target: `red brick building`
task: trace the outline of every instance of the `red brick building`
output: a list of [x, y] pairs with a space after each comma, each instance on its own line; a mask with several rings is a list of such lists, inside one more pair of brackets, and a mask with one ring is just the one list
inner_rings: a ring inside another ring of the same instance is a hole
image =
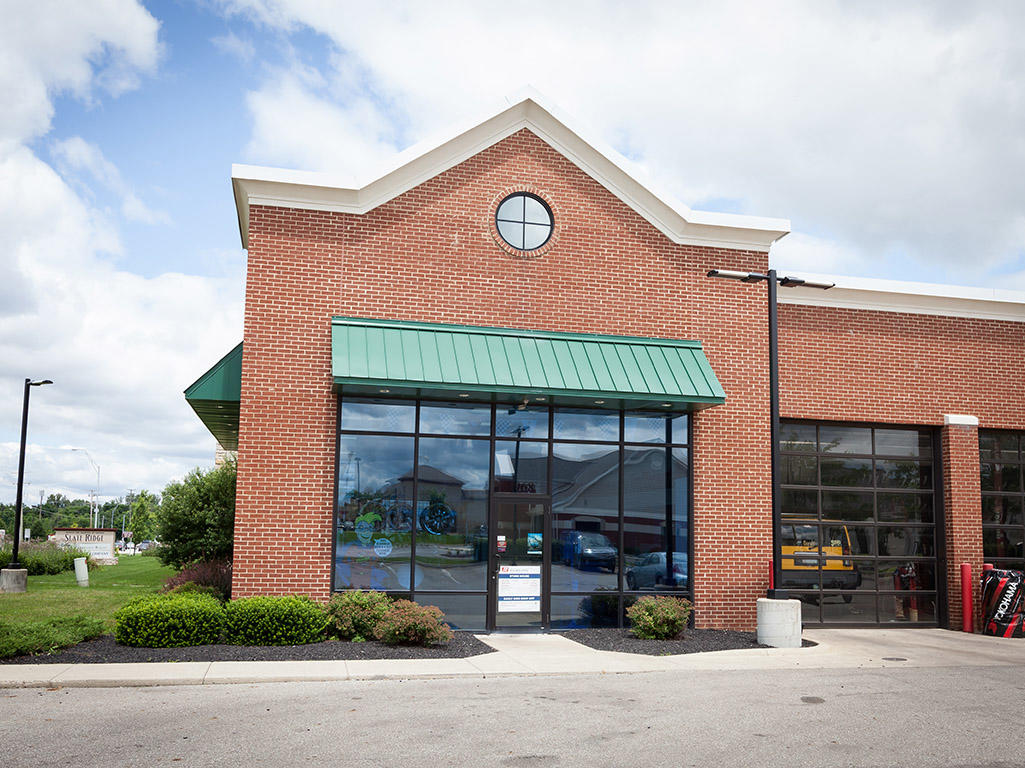
[[[355, 186], [318, 174], [235, 166], [233, 180], [243, 245], [249, 250], [243, 342], [187, 390], [187, 398], [224, 448], [239, 451], [233, 594], [305, 592], [320, 600], [347, 587], [381, 589], [442, 607], [452, 625], [465, 629], [560, 628], [621, 623], [625, 606], [644, 593], [692, 596], [698, 626], [751, 628], [774, 562], [766, 286], [709, 278], [710, 269], [766, 273], [770, 245], [789, 231], [788, 221], [694, 211], [647, 185], [621, 156], [574, 129], [533, 94], [435, 142], [412, 148], [374, 180]], [[959, 622], [959, 563], [1023, 565], [1022, 400], [1025, 359], [1025, 299], [1013, 292], [835, 278], [829, 291], [784, 284], [779, 290], [781, 500], [775, 550], [778, 586], [801, 598], [807, 623], [942, 624]]]

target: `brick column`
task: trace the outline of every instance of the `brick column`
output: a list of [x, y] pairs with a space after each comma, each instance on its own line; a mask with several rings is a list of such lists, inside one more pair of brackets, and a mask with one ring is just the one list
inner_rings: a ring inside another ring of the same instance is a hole
[[942, 433], [942, 457], [943, 473], [949, 628], [957, 630], [961, 629], [962, 613], [960, 571], [961, 563], [971, 563], [975, 600], [978, 609], [978, 581], [983, 561], [980, 477], [978, 431], [978, 420], [975, 416], [945, 415]]

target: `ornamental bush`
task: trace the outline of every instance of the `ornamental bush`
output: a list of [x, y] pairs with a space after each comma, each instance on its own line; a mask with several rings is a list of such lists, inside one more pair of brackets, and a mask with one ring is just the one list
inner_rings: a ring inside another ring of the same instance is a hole
[[220, 602], [215, 598], [208, 595], [187, 593], [154, 595], [138, 598], [126, 604], [115, 615], [116, 622], [114, 636], [117, 644], [146, 647], [175, 647], [213, 644], [219, 641], [224, 624], [225, 612]]
[[392, 600], [383, 592], [354, 590], [335, 594], [326, 607], [326, 612], [330, 620], [333, 633], [342, 640], [362, 642], [376, 637], [378, 625], [392, 605]]
[[[51, 542], [42, 543], [26, 543], [19, 548], [19, 561], [22, 567], [28, 571], [28, 575], [52, 575], [74, 570], [74, 560], [79, 557], [88, 557], [86, 552], [76, 549], [63, 549]], [[12, 558], [12, 552], [10, 548], [0, 549], [0, 568], [7, 568]], [[90, 559], [87, 561], [91, 570], [99, 565]]]
[[305, 596], [256, 596], [233, 601], [225, 605], [225, 643], [237, 645], [296, 645], [317, 642], [323, 639], [328, 623], [328, 617], [320, 606]]
[[202, 585], [190, 581], [186, 581], [168, 589], [165, 586], [164, 593], [173, 595], [198, 594], [213, 597], [223, 603], [223, 596], [217, 589], [211, 586]]
[[98, 618], [80, 615], [55, 618], [34, 622], [9, 622], [0, 621], [0, 659], [20, 655], [51, 653], [74, 644], [99, 637], [103, 633], [104, 621]]
[[185, 567], [177, 574], [165, 580], [163, 591], [169, 592], [186, 583], [190, 583], [213, 589], [219, 599], [223, 601], [230, 598], [232, 574], [232, 567], [230, 561], [216, 560], [193, 563]]
[[644, 596], [626, 610], [626, 614], [630, 621], [632, 633], [638, 638], [663, 640], [681, 638], [693, 608], [692, 603], [686, 599], [668, 596]]
[[406, 600], [395, 600], [377, 625], [377, 637], [384, 643], [393, 645], [401, 644], [427, 646], [449, 642], [454, 636], [449, 626], [442, 622], [443, 614], [440, 609], [434, 606], [425, 606]]

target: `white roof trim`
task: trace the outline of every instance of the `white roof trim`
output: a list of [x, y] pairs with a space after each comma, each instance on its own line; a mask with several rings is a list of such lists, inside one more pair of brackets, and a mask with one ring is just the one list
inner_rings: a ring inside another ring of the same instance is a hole
[[778, 298], [779, 304], [797, 304], [866, 310], [1025, 322], [1025, 291], [971, 287], [865, 278], [823, 275], [777, 269], [778, 273], [817, 282], [835, 283], [835, 287], [828, 290], [796, 287], [779, 288]]
[[422, 142], [400, 153], [390, 165], [367, 181], [348, 179], [330, 174], [241, 165], [232, 165], [232, 182], [244, 248], [248, 246], [248, 212], [251, 204], [364, 214], [526, 127], [623, 201], [675, 243], [767, 251], [771, 244], [791, 231], [789, 220], [740, 215], [695, 211], [661, 190], [657, 190], [634, 164], [605, 144], [587, 137], [533, 89], [528, 89], [480, 118], [460, 126], [442, 136]]

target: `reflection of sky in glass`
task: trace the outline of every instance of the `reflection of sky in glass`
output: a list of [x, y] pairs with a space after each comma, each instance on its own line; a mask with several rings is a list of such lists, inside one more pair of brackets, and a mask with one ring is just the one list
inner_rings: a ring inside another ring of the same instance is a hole
[[489, 442], [485, 440], [477, 440], [446, 438], [420, 438], [419, 463], [421, 467], [430, 466], [462, 481], [462, 489], [484, 489], [487, 485], [489, 469]]
[[667, 441], [666, 428], [666, 422], [670, 421], [671, 433], [668, 440], [675, 443], [687, 443], [687, 414], [626, 413], [624, 423], [624, 441], [629, 442], [662, 443]]
[[374, 401], [343, 398], [341, 406], [341, 430], [352, 430], [386, 432], [414, 432], [415, 408], [413, 402], [401, 401]]
[[342, 435], [339, 445], [339, 498], [343, 500], [350, 491], [356, 490], [357, 478], [359, 482], [359, 490], [365, 493], [372, 493], [379, 490], [402, 475], [411, 471], [413, 466], [413, 437], [362, 435]]
[[522, 410], [515, 407], [499, 404], [496, 408], [496, 437], [515, 437], [517, 428], [528, 427], [521, 436], [527, 439], [544, 439], [548, 437], [548, 408], [543, 406], [539, 407], [529, 406]]
[[491, 407], [487, 405], [451, 404], [432, 404], [422, 403], [420, 414], [420, 429], [422, 433], [463, 435], [489, 435], [491, 427]]
[[554, 437], [558, 439], [570, 439], [604, 441], [619, 441], [619, 416], [618, 412], [600, 411], [592, 411], [565, 409], [556, 409], [554, 420]]

